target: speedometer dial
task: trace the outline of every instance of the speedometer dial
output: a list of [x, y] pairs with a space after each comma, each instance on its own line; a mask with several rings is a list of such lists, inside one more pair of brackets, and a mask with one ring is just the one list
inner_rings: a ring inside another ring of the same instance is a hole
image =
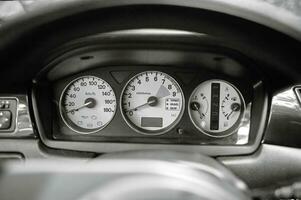
[[76, 132], [84, 134], [92, 133], [97, 131], [105, 127], [112, 119], [115, 113], [116, 109], [116, 98], [113, 90], [107, 82], [100, 78], [93, 76], [84, 76], [76, 79], [67, 85], [62, 94], [60, 100], [60, 113], [63, 120], [69, 128]]
[[180, 119], [183, 113], [184, 103], [184, 98], [183, 93], [179, 85], [172, 77], [165, 73], [156, 71], [147, 71], [136, 75], [126, 84], [121, 97], [121, 108], [123, 117], [130, 127], [142, 134], [155, 135], [162, 134], [173, 128]]

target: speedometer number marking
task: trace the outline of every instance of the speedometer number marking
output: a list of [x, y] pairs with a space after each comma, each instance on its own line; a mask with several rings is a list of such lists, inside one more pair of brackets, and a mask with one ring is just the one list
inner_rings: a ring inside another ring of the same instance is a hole
[[95, 132], [105, 127], [112, 119], [115, 113], [116, 109], [116, 99], [114, 91], [108, 83], [100, 78], [93, 76], [86, 76], [75, 79], [71, 82], [64, 90], [61, 97], [60, 104], [60, 113], [63, 120], [69, 128], [76, 132], [84, 134]]

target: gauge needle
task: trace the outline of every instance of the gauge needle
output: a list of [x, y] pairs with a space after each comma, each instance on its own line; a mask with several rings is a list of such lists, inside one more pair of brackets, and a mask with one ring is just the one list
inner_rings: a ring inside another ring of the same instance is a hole
[[200, 119], [202, 119], [203, 118], [202, 113], [200, 109], [197, 110], [200, 115]]
[[234, 111], [235, 110], [232, 110], [227, 117], [227, 119], [228, 121], [230, 117]]
[[233, 112], [239, 111], [240, 109], [240, 104], [236, 103], [233, 103], [231, 106], [231, 111], [227, 117], [227, 119], [228, 121]]
[[157, 99], [152, 99], [147, 102], [143, 104], [129, 110], [126, 112], [134, 111], [138, 109], [139, 108], [144, 107], [144, 106], [153, 104], [157, 102]]
[[192, 105], [192, 109], [198, 111], [199, 114], [201, 119], [203, 118], [202, 115], [201, 109], [200, 108], [200, 104], [196, 102], [192, 102], [191, 107]]
[[72, 109], [66, 112], [67, 113], [75, 111], [77, 111], [82, 108], [86, 107], [93, 103], [92, 101], [89, 101], [87, 102], [81, 106], [77, 107], [79, 108]]
[[156, 94], [156, 96], [152, 96], [148, 98], [147, 102], [143, 104], [129, 110], [126, 112], [135, 111], [140, 108], [148, 105], [152, 106], [156, 106], [158, 101], [158, 99], [160, 99], [170, 95], [170, 92], [162, 85], [161, 85]]

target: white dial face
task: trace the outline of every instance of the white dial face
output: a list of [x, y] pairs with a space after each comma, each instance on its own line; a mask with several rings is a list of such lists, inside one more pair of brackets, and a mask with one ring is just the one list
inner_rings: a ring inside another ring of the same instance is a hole
[[154, 71], [147, 71], [136, 75], [126, 84], [121, 97], [121, 106], [122, 114], [129, 126], [140, 133], [152, 135], [162, 134], [171, 129], [180, 119], [183, 113], [184, 97], [181, 89], [177, 82], [170, 76], [162, 72]]
[[242, 96], [238, 90], [234, 86], [229, 83], [225, 81], [219, 80], [210, 80], [200, 84], [193, 92], [189, 100], [189, 115], [194, 125], [202, 132], [208, 135], [215, 137], [224, 137], [232, 134], [238, 127], [245, 108], [245, 104]]
[[95, 132], [105, 127], [112, 119], [115, 113], [116, 109], [116, 98], [113, 90], [109, 84], [105, 81], [100, 78], [93, 76], [83, 76], [85, 77], [80, 77], [71, 82], [65, 89], [62, 94], [60, 102], [60, 112], [63, 119], [67, 126], [76, 132], [86, 134]]

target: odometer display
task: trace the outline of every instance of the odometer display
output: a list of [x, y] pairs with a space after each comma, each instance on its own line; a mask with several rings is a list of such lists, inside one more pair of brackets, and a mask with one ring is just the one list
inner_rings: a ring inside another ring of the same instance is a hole
[[138, 132], [143, 134], [154, 135], [163, 134], [172, 128], [180, 119], [183, 113], [184, 99], [182, 91], [179, 85], [172, 77], [165, 73], [156, 71], [146, 71], [138, 74], [128, 81], [123, 91], [121, 98], [121, 108], [123, 117], [129, 126]]
[[70, 82], [64, 90], [61, 96], [60, 103], [60, 113], [63, 120], [69, 128], [76, 132], [84, 134], [92, 133], [97, 131], [105, 127], [112, 119], [115, 113], [116, 109], [116, 99], [114, 91], [108, 83], [102, 79], [94, 76], [84, 76], [76, 79]]

